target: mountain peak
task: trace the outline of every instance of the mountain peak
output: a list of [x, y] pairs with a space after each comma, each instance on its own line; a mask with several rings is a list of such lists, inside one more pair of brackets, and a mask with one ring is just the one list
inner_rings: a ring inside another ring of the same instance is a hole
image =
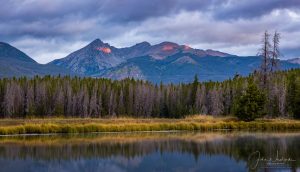
[[194, 49], [193, 48], [187, 45], [181, 45], [182, 49], [186, 51], [190, 50]]
[[91, 45], [100, 45], [105, 44], [98, 38], [96, 39], [89, 44]]
[[135, 45], [133, 46], [136, 47], [149, 47], [152, 45], [148, 42], [145, 41], [138, 43]]
[[100, 40], [100, 39], [96, 39], [89, 44], [86, 46], [88, 47], [101, 52], [105, 54], [110, 54], [112, 51], [111, 47], [112, 48], [108, 43], [105, 43]]
[[161, 47], [161, 50], [164, 51], [173, 51], [179, 48], [179, 45], [175, 43], [171, 42], [163, 42], [159, 44], [156, 46]]
[[24, 53], [18, 49], [14, 47], [9, 44], [4, 42], [0, 42], [0, 58], [6, 58], [16, 60], [26, 61], [28, 62], [37, 63], [34, 60]]
[[165, 41], [166, 42], [161, 42], [161, 43], [157, 45], [161, 46], [169, 46], [178, 47], [179, 45], [177, 43]]

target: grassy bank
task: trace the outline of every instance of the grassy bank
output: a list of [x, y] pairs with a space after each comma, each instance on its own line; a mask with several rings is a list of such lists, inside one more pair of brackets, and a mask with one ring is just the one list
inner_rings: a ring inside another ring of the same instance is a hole
[[17, 134], [30, 134], [37, 133], [35, 134], [58, 133], [78, 133], [101, 132], [117, 132], [140, 131], [157, 131], [172, 130], [207, 131], [227, 129], [238, 130], [247, 130], [270, 131], [300, 130], [300, 120], [276, 119], [272, 119], [268, 120], [262, 119], [251, 122], [238, 121], [234, 118], [216, 118], [205, 116], [201, 116], [193, 116], [182, 119], [159, 119], [157, 118], [151, 119], [117, 118], [113, 119], [93, 119], [89, 118], [85, 119], [77, 118], [57, 118], [35, 119], [0, 119], [0, 135]]

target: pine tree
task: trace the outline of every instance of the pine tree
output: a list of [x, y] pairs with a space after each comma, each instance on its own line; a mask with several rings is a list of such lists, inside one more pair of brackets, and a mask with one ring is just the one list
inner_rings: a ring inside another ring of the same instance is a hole
[[265, 96], [258, 88], [253, 82], [253, 80], [250, 80], [249, 83], [247, 90], [246, 88], [246, 93], [241, 96], [238, 102], [237, 108], [235, 114], [240, 120], [249, 121], [251, 121], [257, 118], [262, 117], [265, 115], [264, 109], [264, 105], [266, 100]]
[[[180, 118], [192, 114], [199, 113], [211, 115], [227, 115], [235, 113], [247, 120], [251, 120], [262, 115], [263, 108], [268, 115], [276, 116], [280, 115], [282, 116], [289, 115], [299, 119], [300, 85], [300, 69], [295, 69], [287, 71], [278, 71], [266, 74], [268, 78], [267, 89], [259, 89], [255, 86], [259, 83], [260, 73], [255, 73], [247, 77], [236, 77], [235, 79], [222, 82], [207, 82], [199, 83], [196, 77], [193, 83], [185, 84], [166, 84], [154, 85], [148, 82], [127, 79], [120, 81], [113, 81], [109, 79], [99, 79], [72, 77], [36, 77], [28, 79], [22, 78], [0, 79], [0, 113], [1, 117], [9, 117], [13, 118], [30, 116], [39, 117], [55, 116], [74, 117], [99, 117], [125, 115], [136, 117], [161, 117]], [[272, 101], [264, 102], [262, 97], [268, 97]], [[251, 82], [248, 83], [251, 77]], [[264, 93], [265, 96], [260, 95]]]

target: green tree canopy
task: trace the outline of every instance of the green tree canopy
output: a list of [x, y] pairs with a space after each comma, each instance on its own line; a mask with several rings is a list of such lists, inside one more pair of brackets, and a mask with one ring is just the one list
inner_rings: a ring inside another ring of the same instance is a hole
[[265, 103], [266, 99], [265, 95], [262, 93], [254, 83], [251, 79], [245, 93], [240, 97], [237, 103], [237, 107], [235, 113], [236, 116], [241, 120], [248, 121], [252, 121], [257, 118], [261, 117], [265, 115], [264, 108]]

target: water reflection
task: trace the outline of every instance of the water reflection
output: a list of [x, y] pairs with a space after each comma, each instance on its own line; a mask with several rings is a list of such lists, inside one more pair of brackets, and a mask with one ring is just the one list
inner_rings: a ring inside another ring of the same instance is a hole
[[[120, 133], [64, 135], [20, 136], [6, 136], [0, 137], [0, 171], [73, 171], [144, 171], [238, 171], [295, 171], [299, 170], [300, 163], [300, 133], [266, 133], [214, 132], [210, 133], [182, 132], [146, 133]], [[271, 158], [275, 161], [276, 157], [281, 158], [289, 158], [296, 161], [286, 161], [275, 164], [262, 160]], [[261, 160], [257, 165], [258, 156], [248, 157], [254, 152], [259, 152]]]

